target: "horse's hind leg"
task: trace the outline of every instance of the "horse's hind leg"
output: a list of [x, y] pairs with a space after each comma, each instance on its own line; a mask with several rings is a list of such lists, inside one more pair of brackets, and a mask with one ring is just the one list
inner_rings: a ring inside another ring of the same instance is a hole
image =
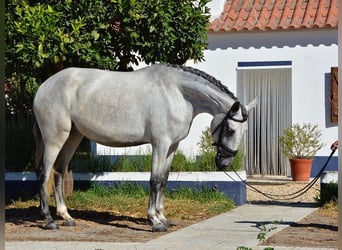
[[59, 152], [59, 147], [55, 145], [48, 143], [47, 143], [44, 148], [43, 166], [38, 168], [42, 170], [38, 173], [38, 178], [40, 189], [40, 199], [41, 213], [44, 217], [46, 225], [43, 227], [46, 229], [57, 229], [58, 227], [55, 223], [51, 215], [50, 210], [48, 204], [48, 196], [49, 198], [48, 185], [49, 179], [55, 160], [56, 159]]
[[45, 220], [46, 224], [43, 228], [50, 229], [57, 229], [58, 227], [54, 222], [49, 210], [48, 203], [48, 198], [49, 194], [48, 189], [48, 184], [49, 178], [51, 171], [52, 167], [51, 163], [49, 168], [45, 168], [46, 164], [44, 164], [44, 158], [46, 158], [44, 152], [44, 144], [42, 138], [41, 132], [37, 122], [34, 123], [33, 133], [35, 138], [36, 148], [36, 171], [38, 183], [39, 184], [40, 200], [41, 213]]
[[55, 166], [55, 195], [57, 210], [57, 215], [61, 216], [64, 220], [63, 225], [68, 226], [74, 226], [76, 225], [73, 218], [68, 213], [63, 192], [63, 178], [68, 167], [68, 165], [78, 146], [83, 138], [83, 135], [78, 132], [77, 130], [73, 129], [59, 154]]
[[[58, 229], [58, 227], [52, 218], [48, 204], [48, 196], [49, 198], [48, 186], [49, 178], [58, 155], [69, 135], [69, 130], [57, 131], [59, 132], [49, 134], [45, 130], [45, 137], [43, 153], [42, 160], [38, 162], [37, 171], [37, 176], [39, 184], [40, 192], [40, 199], [41, 213], [45, 219], [45, 223], [44, 229]], [[52, 132], [52, 130], [48, 132]]]
[[35, 122], [33, 127], [33, 131], [35, 142], [35, 147], [36, 145], [35, 151], [36, 165], [36, 169], [37, 177], [39, 174], [42, 170], [43, 162], [42, 164], [43, 156], [43, 145], [41, 133], [38, 125], [37, 122]]

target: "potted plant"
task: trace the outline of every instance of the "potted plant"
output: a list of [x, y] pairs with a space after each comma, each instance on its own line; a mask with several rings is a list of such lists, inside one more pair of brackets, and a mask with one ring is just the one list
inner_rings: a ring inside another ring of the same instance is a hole
[[305, 123], [302, 125], [296, 123], [291, 125], [285, 129], [283, 135], [279, 137], [279, 141], [282, 148], [283, 154], [288, 157], [290, 162], [291, 168], [291, 174], [294, 181], [308, 181], [310, 178], [312, 164], [313, 158], [317, 152], [325, 145], [321, 141], [321, 132], [318, 128], [318, 125], [313, 125], [309, 123]]

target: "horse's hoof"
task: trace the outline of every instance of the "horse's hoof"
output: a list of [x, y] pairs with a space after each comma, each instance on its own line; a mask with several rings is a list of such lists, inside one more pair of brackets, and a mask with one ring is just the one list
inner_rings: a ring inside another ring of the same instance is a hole
[[166, 228], [169, 228], [173, 226], [176, 226], [176, 224], [168, 220], [162, 220], [162, 222]]
[[53, 221], [49, 222], [43, 227], [43, 229], [50, 230], [55, 230], [59, 229], [58, 225]]
[[164, 224], [156, 224], [158, 225], [153, 225], [152, 228], [152, 232], [166, 232], [167, 230], [167, 229]]
[[75, 220], [66, 220], [63, 222], [63, 226], [76, 226]]

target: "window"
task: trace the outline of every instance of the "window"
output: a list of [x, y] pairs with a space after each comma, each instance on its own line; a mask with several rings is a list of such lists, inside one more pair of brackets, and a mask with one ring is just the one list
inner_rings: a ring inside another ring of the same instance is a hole
[[280, 62], [257, 62], [239, 63], [237, 73], [237, 94], [242, 103], [246, 104], [258, 96], [259, 98], [259, 103], [256, 108], [250, 111], [248, 123], [248, 130], [245, 137], [245, 168], [248, 174], [287, 175], [289, 166], [287, 158], [282, 156], [278, 138], [286, 127], [292, 123], [292, 116], [291, 63], [290, 61], [282, 61]]

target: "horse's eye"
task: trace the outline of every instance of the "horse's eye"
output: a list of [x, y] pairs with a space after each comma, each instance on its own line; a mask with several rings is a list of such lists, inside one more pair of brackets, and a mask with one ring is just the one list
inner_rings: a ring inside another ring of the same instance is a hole
[[228, 127], [227, 131], [228, 135], [233, 135], [235, 131], [229, 127]]

